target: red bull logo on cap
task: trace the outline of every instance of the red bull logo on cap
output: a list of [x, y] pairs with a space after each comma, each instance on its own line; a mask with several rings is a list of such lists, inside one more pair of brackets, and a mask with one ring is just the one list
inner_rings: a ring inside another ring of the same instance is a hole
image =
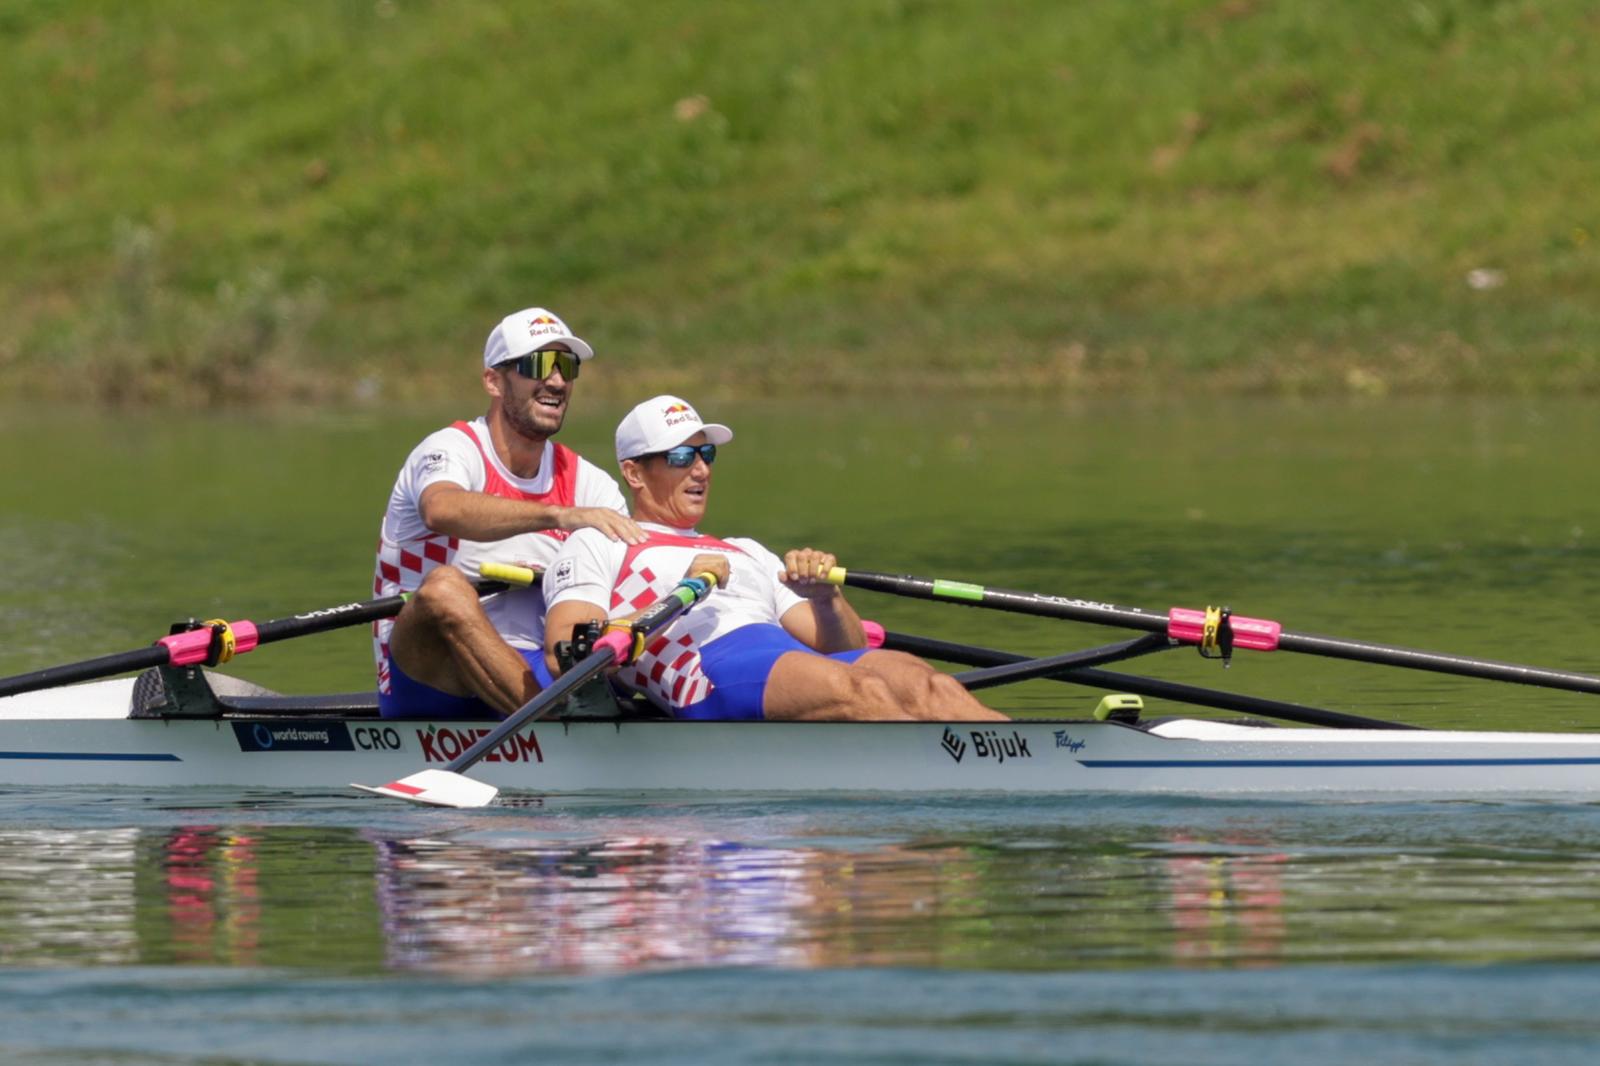
[[548, 315], [540, 315], [529, 320], [528, 329], [530, 336], [536, 336], [542, 334], [564, 332], [561, 323], [556, 319]]
[[671, 426], [690, 421], [699, 422], [699, 417], [689, 405], [680, 402], [668, 405], [663, 411], [665, 426]]

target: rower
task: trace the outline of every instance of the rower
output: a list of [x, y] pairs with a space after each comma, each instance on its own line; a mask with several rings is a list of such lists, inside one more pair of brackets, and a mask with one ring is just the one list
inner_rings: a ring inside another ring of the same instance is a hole
[[[805, 546], [778, 557], [751, 538], [720, 539], [698, 531], [707, 509], [718, 449], [734, 438], [728, 426], [703, 422], [693, 407], [678, 397], [663, 394], [637, 405], [617, 427], [616, 455], [632, 501], [632, 513], [647, 534], [641, 543], [629, 544], [594, 530], [578, 530], [566, 541], [545, 575], [550, 640], [566, 640], [579, 625], [626, 619], [662, 597], [682, 577], [710, 571], [718, 580], [715, 593], [649, 641], [614, 679], [680, 719], [909, 720], [979, 721], [1007, 719], [977, 702], [956, 680], [902, 651], [868, 650], [861, 621], [838, 587], [826, 579], [836, 563], [834, 555]], [[546, 664], [554, 674], [561, 666], [548, 651]]]
[[513, 563], [539, 570], [549, 563], [570, 531], [585, 528], [601, 539], [628, 546], [644, 539], [641, 529], [629, 518], [620, 489], [608, 474], [551, 439], [561, 429], [581, 365], [593, 356], [592, 348], [549, 311], [534, 306], [507, 316], [489, 332], [480, 379], [491, 400], [485, 415], [471, 422], [459, 421], [426, 437], [412, 452], [397, 477], [382, 524], [373, 594], [415, 593], [396, 618], [373, 627], [381, 710], [385, 717], [480, 718], [508, 715], [551, 682], [544, 665], [542, 621], [544, 606], [539, 588], [504, 592], [481, 604], [472, 582], [485, 562]]

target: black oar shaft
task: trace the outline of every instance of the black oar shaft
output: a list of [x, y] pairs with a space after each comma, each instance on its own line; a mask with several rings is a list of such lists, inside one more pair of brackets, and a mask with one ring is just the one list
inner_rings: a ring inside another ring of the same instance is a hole
[[1065, 670], [1088, 668], [1095, 665], [1123, 660], [1170, 648], [1171, 644], [1159, 635], [1147, 635], [1106, 646], [1037, 659], [1018, 658], [1014, 660], [956, 674], [954, 678], [970, 691], [1041, 677], [1047, 677]]
[[[372, 600], [346, 604], [267, 621], [256, 625], [258, 644], [343, 628], [396, 616], [408, 601], [410, 593], [402, 593]], [[494, 579], [477, 579], [471, 583], [475, 592], [481, 597], [504, 591], [512, 586], [505, 581]]]
[[608, 646], [598, 648], [582, 662], [566, 673], [517, 712], [508, 717], [444, 767], [447, 772], [459, 773], [474, 765], [510, 736], [539, 718], [551, 708], [559, 705], [570, 693], [612, 665], [617, 659], [615, 650]]
[[851, 570], [846, 571], [842, 583], [853, 587], [916, 598], [966, 604], [1030, 615], [1051, 617], [1165, 633], [1168, 626], [1168, 616], [1140, 609], [1077, 599], [986, 587], [962, 582]]
[[1600, 677], [1515, 664], [1316, 635], [1284, 632], [1279, 641], [1280, 649], [1335, 658], [1593, 694], [1600, 694]]
[[[361, 603], [353, 603], [259, 623], [257, 627], [258, 644], [345, 627], [396, 616], [407, 601], [406, 595], [395, 595]], [[507, 587], [504, 583], [493, 581], [478, 581], [475, 586], [480, 595], [502, 590]]]
[[[1171, 622], [1168, 615], [1122, 606], [1066, 597], [1000, 589], [947, 580], [839, 569], [829, 579], [849, 586], [915, 598], [949, 602], [1032, 615], [1167, 633]], [[1590, 675], [1332, 637], [1282, 631], [1274, 638], [1277, 649], [1349, 660], [1600, 695], [1600, 677]]]
[[[1124, 692], [1201, 706], [1336, 728], [1407, 730], [1417, 727], [1296, 704], [1090, 668], [1069, 668], [1060, 672], [1046, 675], [1046, 679], [1109, 691]], [[947, 662], [986, 667], [1029, 662], [1026, 657], [1012, 653], [931, 638], [887, 632], [882, 647]]]
[[707, 573], [682, 581], [665, 596], [648, 607], [630, 622], [632, 651], [618, 652], [617, 634], [608, 632], [597, 641], [594, 650], [548, 688], [543, 690], [443, 768], [448, 772], [458, 774], [478, 762], [509, 736], [539, 718], [558, 705], [576, 688], [614, 663], [631, 661], [644, 639], [667, 625], [711, 592], [717, 583], [714, 575]]
[[75, 663], [52, 667], [0, 680], [0, 698], [57, 686], [77, 683], [150, 668], [168, 663], [171, 655], [165, 646], [152, 646]]
[[[165, 644], [157, 643], [151, 646], [0, 679], [0, 698], [57, 686], [104, 678], [173, 663], [172, 649]], [[255, 624], [255, 645], [347, 627], [397, 615], [406, 602], [406, 595], [394, 595], [373, 600], [337, 606]], [[478, 579], [472, 585], [481, 597], [513, 587], [506, 580]]]

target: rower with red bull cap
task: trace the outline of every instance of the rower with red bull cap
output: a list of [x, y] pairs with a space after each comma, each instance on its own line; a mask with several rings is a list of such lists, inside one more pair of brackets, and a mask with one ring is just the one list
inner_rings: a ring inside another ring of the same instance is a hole
[[551, 311], [533, 306], [507, 316], [488, 334], [480, 380], [491, 401], [484, 416], [430, 433], [411, 453], [395, 481], [381, 528], [374, 581], [374, 596], [415, 592], [397, 618], [375, 624], [374, 643], [381, 713], [386, 717], [474, 718], [509, 714], [550, 683], [542, 652], [544, 602], [538, 587], [506, 591], [481, 602], [471, 583], [483, 562], [500, 562], [543, 569], [572, 530], [587, 529], [602, 539], [630, 545], [643, 540], [613, 477], [552, 439], [562, 426], [579, 372], [594, 350]]
[[[711, 571], [719, 579], [713, 594], [649, 641], [640, 656], [615, 674], [615, 680], [678, 717], [698, 719], [935, 720], [1005, 720], [1005, 716], [980, 704], [957, 682], [911, 654], [867, 648], [862, 623], [837, 586], [826, 581], [835, 556], [808, 547], [789, 551], [781, 558], [749, 538], [720, 539], [701, 532], [719, 448], [734, 439], [727, 425], [703, 422], [693, 407], [678, 397], [663, 394], [637, 405], [622, 421], [616, 433], [616, 453], [644, 539], [631, 543], [594, 530], [578, 530], [565, 542], [545, 575], [549, 647], [586, 623], [629, 618], [664, 596], [683, 577]], [[553, 653], [547, 650], [545, 663], [553, 675], [560, 668]]]

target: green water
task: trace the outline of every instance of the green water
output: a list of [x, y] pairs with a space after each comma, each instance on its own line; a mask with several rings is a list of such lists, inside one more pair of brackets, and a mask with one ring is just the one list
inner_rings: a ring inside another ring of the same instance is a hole
[[[776, 549], [805, 544], [833, 549], [847, 566], [946, 577], [1157, 609], [1220, 603], [1289, 628], [1571, 670], [1600, 671], [1593, 607], [1600, 589], [1600, 423], [1586, 404], [1547, 401], [1326, 403], [1232, 400], [1171, 407], [1089, 402], [1070, 406], [885, 400], [877, 404], [699, 405], [738, 433], [718, 461], [708, 532], [755, 536]], [[257, 417], [8, 411], [0, 427], [0, 675], [143, 645], [182, 617], [272, 618], [367, 597], [378, 522], [398, 465], [423, 434], [468, 411]], [[1227, 672], [1185, 651], [1158, 655], [1122, 669], [1431, 724], [1585, 728], [1600, 719], [1592, 698], [1281, 654], [1243, 654]], [[856, 592], [862, 614], [902, 630], [1041, 655], [1126, 636], [1124, 632]], [[232, 671], [284, 691], [351, 690], [371, 685], [369, 638], [360, 628], [276, 644], [230, 664]], [[1083, 713], [1089, 690], [1039, 682], [986, 694], [1008, 711]], [[608, 466], [614, 411], [579, 408], [562, 439]]]
[[667, 1063], [1038, 1064], [1220, 1066], [1252, 1062], [1340, 1066], [1357, 1061], [1437, 1066], [1592, 1063], [1600, 1032], [1591, 1005], [1600, 941], [1595, 873], [1600, 807], [1591, 804], [1285, 801], [1103, 796], [531, 798], [481, 811], [440, 811], [339, 794], [284, 796], [215, 789], [163, 793], [0, 790], [0, 1061], [35, 1066], [71, 1063]]
[[[0, 789], [0, 1058], [8, 1062], [853, 1062], [1230, 1064], [1240, 1062], [1589, 1063], [1599, 1034], [1589, 1008], [1600, 942], [1594, 887], [1600, 807], [1582, 803], [1211, 800], [1194, 797], [528, 797], [480, 812], [444, 812], [338, 794]], [[937, 405], [699, 406], [739, 434], [718, 459], [709, 531], [832, 548], [848, 564], [1158, 608], [1222, 603], [1291, 628], [1567, 669], [1600, 670], [1591, 606], [1600, 590], [1597, 422], [1580, 403], [1500, 401], [1471, 404]], [[180, 617], [270, 618], [366, 598], [378, 520], [397, 467], [418, 438], [463, 411], [205, 419], [9, 411], [0, 426], [0, 675], [144, 645]], [[1282, 654], [1241, 653], [1229, 671], [1177, 650], [1116, 668], [1430, 725], [1590, 729], [1600, 722], [1600, 700], [1582, 696]], [[895, 629], [1041, 654], [1124, 638], [1120, 631], [853, 592], [861, 611]], [[358, 629], [277, 643], [234, 661], [229, 670], [287, 691], [348, 690], [371, 684], [368, 637]], [[984, 694], [1011, 712], [1083, 714], [1097, 693], [1041, 681]], [[616, 412], [592, 411], [563, 436], [603, 459]]]

